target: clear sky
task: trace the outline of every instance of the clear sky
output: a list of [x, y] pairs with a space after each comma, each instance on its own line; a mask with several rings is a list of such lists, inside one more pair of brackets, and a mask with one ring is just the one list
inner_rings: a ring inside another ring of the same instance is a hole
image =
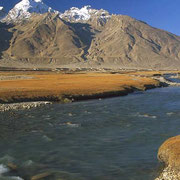
[[[68, 9], [71, 7], [81, 7], [85, 5], [90, 5], [94, 8], [96, 9], [100, 9], [102, 8], [109, 11], [110, 13], [128, 15], [135, 18], [146, 22], [150, 25], [158, 28], [163, 29], [178, 35], [180, 36], [180, 0], [43, 0], [43, 2], [50, 6], [54, 9], [64, 12], [64, 10]], [[16, 3], [20, 1], [21, 0], [0, 0], [0, 6], [4, 6], [7, 9], [12, 8]]]

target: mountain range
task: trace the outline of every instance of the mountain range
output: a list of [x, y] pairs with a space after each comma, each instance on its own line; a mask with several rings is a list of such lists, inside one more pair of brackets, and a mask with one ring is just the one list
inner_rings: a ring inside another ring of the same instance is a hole
[[180, 69], [180, 37], [169, 32], [152, 27], [146, 23], [124, 15], [112, 15], [105, 10], [101, 9], [100, 10], [94, 9], [89, 6], [85, 6], [80, 9], [74, 7], [62, 13], [51, 8], [44, 4], [42, 0], [23, 0], [17, 4], [6, 14], [4, 8], [0, 6], [0, 17], [1, 21], [0, 26], [0, 66], [21, 67], [50, 67], [54, 68], [59, 67], [96, 67], [100, 68], [104, 67], [109, 68], [162, 69]]

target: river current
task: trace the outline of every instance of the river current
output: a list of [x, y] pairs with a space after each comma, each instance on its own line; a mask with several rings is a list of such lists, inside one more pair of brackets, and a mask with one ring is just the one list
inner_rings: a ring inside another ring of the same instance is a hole
[[[122, 97], [85, 101], [77, 102], [69, 104], [55, 104], [29, 110], [5, 112], [0, 114], [0, 174], [0, 179], [29, 179], [33, 176], [42, 173], [51, 173], [44, 179], [55, 180], [153, 180], [158, 174], [160, 167], [157, 158], [157, 152], [159, 147], [167, 138], [179, 134], [180, 120], [180, 87], [168, 87], [166, 88], [159, 88], [142, 92], [135, 93]], [[17, 165], [17, 170], [13, 171], [9, 171], [6, 166], [9, 162]]]

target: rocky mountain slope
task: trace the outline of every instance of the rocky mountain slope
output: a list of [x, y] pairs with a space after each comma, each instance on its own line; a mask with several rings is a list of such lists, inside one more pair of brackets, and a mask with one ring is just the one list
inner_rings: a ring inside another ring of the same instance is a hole
[[[34, 15], [33, 20], [23, 24], [19, 24], [9, 30], [14, 32], [13, 33], [10, 43], [9, 48], [4, 52], [4, 56], [10, 57], [12, 59], [18, 59], [25, 62], [45, 64], [49, 63], [52, 64], [67, 64], [75, 62], [82, 60], [83, 50], [88, 44], [85, 39], [86, 37], [83, 38], [83, 34], [86, 30], [86, 26], [82, 27], [80, 26], [76, 27], [75, 25], [68, 24], [59, 18], [59, 16], [55, 14], [48, 13], [43, 15]], [[85, 28], [82, 31], [82, 35], [79, 31], [81, 28]]]
[[145, 23], [132, 18], [127, 16], [120, 15], [116, 15], [111, 18], [105, 26], [102, 32], [98, 33], [96, 37], [94, 38], [88, 51], [89, 53], [87, 58], [91, 61], [101, 62], [110, 66], [114, 65], [126, 67], [153, 68], [171, 68], [180, 67], [180, 37], [159, 29], [154, 28]]
[[47, 6], [40, 0], [23, 0], [11, 10], [0, 25], [0, 33], [3, 34], [0, 38], [0, 53], [1, 59], [0, 66], [7, 64], [14, 67], [16, 63], [23, 65], [32, 66], [60, 67], [64, 66], [69, 67], [99, 67], [122, 68], [135, 68], [158, 69], [180, 69], [180, 37], [162, 30], [154, 28], [143, 22], [124, 15], [110, 15], [106, 10], [97, 10], [93, 9], [89, 6], [86, 6], [80, 9], [76, 8], [73, 8], [63, 13], [58, 12]]

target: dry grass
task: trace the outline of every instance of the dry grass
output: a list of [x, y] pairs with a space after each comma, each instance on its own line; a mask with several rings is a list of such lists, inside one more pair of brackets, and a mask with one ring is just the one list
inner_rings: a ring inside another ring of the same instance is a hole
[[180, 168], [180, 135], [178, 136], [177, 136], [170, 138], [163, 143], [159, 149], [158, 154], [158, 158], [168, 166], [172, 167], [175, 171], [176, 169], [179, 170]]
[[48, 99], [57, 100], [62, 97], [67, 96], [67, 97], [72, 96], [80, 96], [85, 95], [92, 96], [97, 94], [101, 94], [109, 92], [115, 92], [120, 91], [124, 92], [128, 89], [135, 89], [144, 90], [146, 85], [153, 85], [158, 86], [159, 82], [150, 78], [140, 77], [134, 77], [130, 74], [101, 74], [97, 73], [77, 74], [61, 74], [45, 72], [41, 73], [26, 72], [14, 72], [12, 73], [4, 72], [0, 74], [0, 76], [4, 76], [20, 75], [33, 77], [33, 79], [1, 80], [0, 83], [0, 100], [6, 102], [11, 102], [19, 100]]

